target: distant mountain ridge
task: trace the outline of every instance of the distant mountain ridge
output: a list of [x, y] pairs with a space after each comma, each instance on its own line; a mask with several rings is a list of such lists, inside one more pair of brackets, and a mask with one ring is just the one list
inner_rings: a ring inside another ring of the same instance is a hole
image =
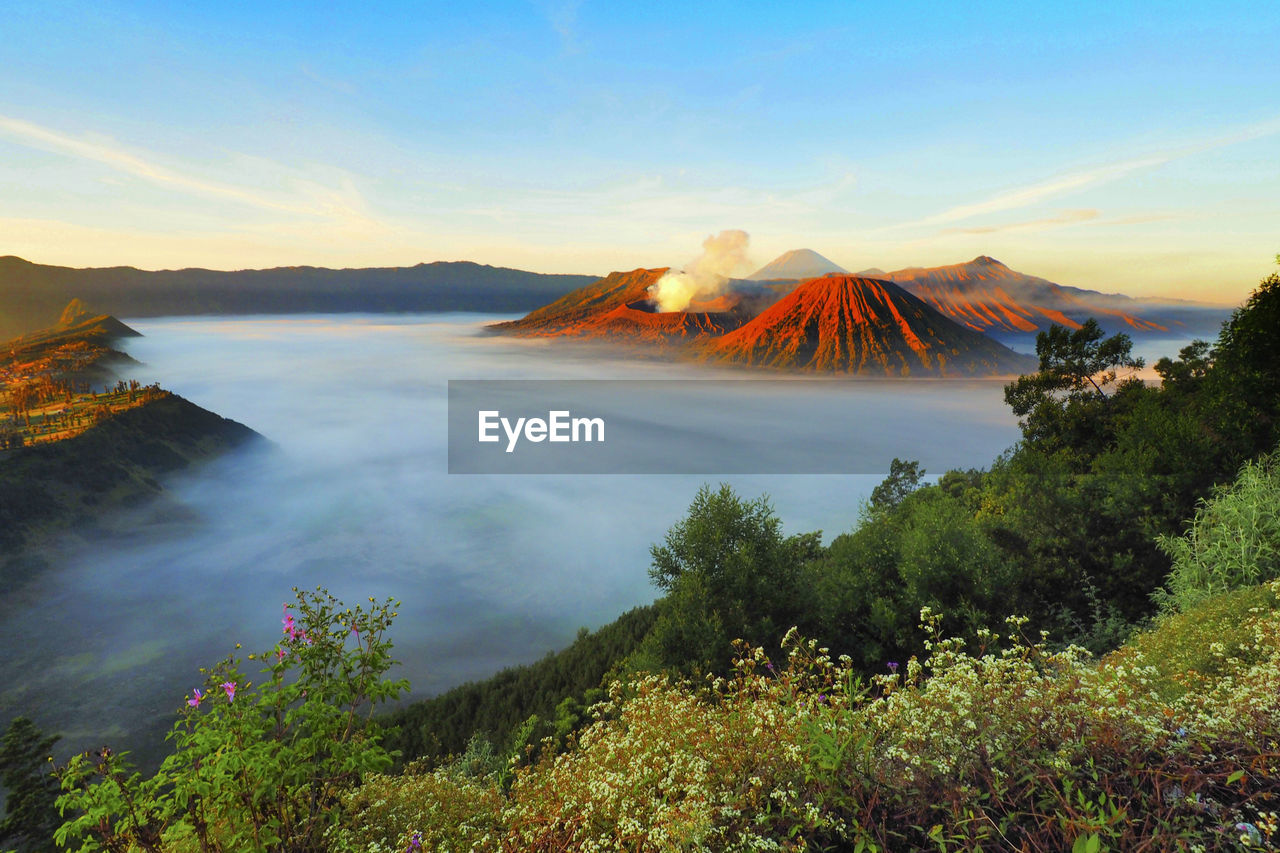
[[146, 271], [128, 267], [78, 269], [37, 264], [12, 256], [0, 257], [0, 340], [51, 325], [71, 298], [79, 298], [99, 312], [128, 317], [176, 315], [441, 311], [514, 312], [531, 310], [572, 289], [597, 280], [596, 276], [542, 274], [465, 262], [436, 262], [407, 267], [352, 269], [289, 267], [260, 270], [221, 271], [201, 269]]
[[883, 279], [897, 283], [955, 321], [975, 330], [1031, 333], [1046, 329], [1054, 323], [1075, 329], [1092, 316], [1108, 327], [1143, 332], [1168, 330], [1166, 326], [1117, 307], [1119, 297], [1059, 285], [1045, 279], [1016, 272], [992, 257], [980, 256], [966, 263], [930, 268], [911, 268], [885, 273]]

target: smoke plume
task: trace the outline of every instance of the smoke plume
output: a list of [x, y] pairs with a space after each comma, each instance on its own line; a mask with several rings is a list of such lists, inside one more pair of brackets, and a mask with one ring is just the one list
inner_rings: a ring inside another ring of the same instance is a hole
[[742, 230], [726, 230], [707, 238], [702, 242], [703, 252], [680, 272], [669, 272], [649, 289], [660, 312], [685, 311], [694, 299], [710, 299], [719, 295], [734, 273], [750, 266], [746, 255], [750, 237]]

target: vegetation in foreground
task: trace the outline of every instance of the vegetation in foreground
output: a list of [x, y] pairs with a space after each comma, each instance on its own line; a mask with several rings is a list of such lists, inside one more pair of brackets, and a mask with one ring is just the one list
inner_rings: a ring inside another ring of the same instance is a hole
[[1240, 643], [1215, 645], [1207, 663], [1215, 673], [1202, 690], [1189, 690], [1169, 662], [1202, 660], [1195, 610], [1158, 627], [1099, 663], [1077, 646], [1051, 652], [1042, 637], [1026, 639], [1022, 620], [1012, 620], [1006, 637], [984, 632], [972, 650], [959, 638], [942, 638], [939, 615], [924, 613], [928, 652], [864, 681], [845, 658], [832, 660], [826, 649], [788, 634], [783, 661], [775, 663], [760, 649], [744, 648], [731, 676], [704, 684], [651, 674], [612, 684], [608, 699], [593, 709], [594, 721], [560, 750], [550, 748], [532, 764], [458, 763], [430, 770], [411, 767], [403, 776], [372, 776], [343, 799], [347, 814], [331, 835], [332, 849], [344, 851], [465, 850], [1071, 850], [1274, 850], [1280, 842], [1280, 757], [1280, 582], [1235, 597], [1254, 605], [1228, 620]]
[[[512, 732], [476, 732], [461, 755], [434, 757], [389, 776], [392, 757], [375, 723], [355, 727], [355, 711], [399, 690], [346, 646], [351, 634], [339, 604], [302, 629], [286, 620], [281, 654], [304, 668], [310, 648], [327, 649], [305, 696], [275, 663], [254, 693], [237, 670], [218, 669], [174, 729], [175, 751], [159, 775], [145, 780], [103, 754], [80, 758], [62, 771], [60, 838], [87, 850], [459, 850], [768, 849], [1265, 850], [1280, 847], [1280, 588], [1275, 548], [1280, 485], [1275, 456], [1280, 410], [1280, 279], [1272, 275], [1224, 327], [1216, 346], [1197, 343], [1159, 364], [1159, 388], [1117, 376], [1131, 360], [1124, 338], [1105, 339], [1094, 325], [1041, 337], [1039, 372], [1009, 387], [1007, 399], [1023, 420], [1023, 442], [986, 471], [951, 472], [927, 486], [917, 465], [899, 462], [863, 511], [858, 528], [823, 547], [817, 533], [785, 537], [768, 503], [705, 487], [653, 555], [653, 579], [663, 590], [650, 631], [610, 669], [608, 694], [576, 723], [528, 717]], [[782, 658], [768, 655], [788, 624]], [[829, 648], [800, 636], [831, 638]]]

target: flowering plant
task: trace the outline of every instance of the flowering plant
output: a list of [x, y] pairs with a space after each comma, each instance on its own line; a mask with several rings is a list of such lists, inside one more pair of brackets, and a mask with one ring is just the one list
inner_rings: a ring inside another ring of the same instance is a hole
[[323, 589], [310, 593], [296, 591], [297, 604], [284, 604], [284, 636], [274, 649], [247, 657], [265, 663], [260, 684], [248, 680], [235, 653], [204, 673], [206, 683], [187, 698], [168, 737], [174, 748], [150, 780], [126, 767], [122, 757], [106, 749], [73, 757], [59, 772], [63, 793], [57, 803], [66, 821], [55, 833], [57, 843], [84, 851], [100, 848], [158, 851], [171, 839], [194, 836], [202, 851], [310, 850], [319, 847], [325, 830], [337, 820], [339, 795], [359, 782], [365, 773], [388, 770], [393, 758], [380, 744], [380, 731], [368, 718], [377, 703], [400, 696], [408, 682], [383, 678], [394, 662], [384, 634], [395, 614], [392, 601], [349, 609]]

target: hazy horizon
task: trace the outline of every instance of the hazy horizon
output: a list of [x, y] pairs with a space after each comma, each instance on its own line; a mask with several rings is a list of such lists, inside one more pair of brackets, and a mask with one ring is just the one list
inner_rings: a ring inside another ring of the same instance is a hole
[[[328, 267], [317, 264], [295, 264], [266, 267], [224, 267], [188, 266], [147, 268], [134, 264], [116, 264], [111, 267], [95, 266], [74, 266], [45, 262], [37, 259], [8, 255], [36, 265], [83, 270], [100, 270], [115, 267], [134, 269], [144, 272], [177, 272], [189, 270], [204, 270], [229, 273], [299, 269], [322, 269], [352, 271], [386, 269], [407, 269], [441, 263], [472, 263], [483, 266], [503, 267], [470, 258], [425, 260], [401, 265], [379, 264], [357, 267]], [[1110, 295], [1129, 297], [1139, 302], [1184, 302], [1212, 307], [1234, 307], [1239, 305], [1247, 294], [1247, 289], [1238, 300], [1229, 301], [1206, 299], [1192, 299], [1180, 294], [1153, 292], [1142, 296], [1117, 290], [1108, 290], [1098, 285], [1053, 281], [1054, 284]], [[619, 269], [603, 272], [575, 270], [568, 270], [551, 273], [541, 270], [526, 269], [520, 271], [548, 274], [582, 275], [604, 277], [614, 273], [631, 271]], [[792, 253], [793, 249], [752, 266], [752, 271], [763, 268]], [[916, 269], [930, 268], [920, 264], [908, 264], [898, 268], [879, 267], [887, 273]], [[981, 255], [935, 265], [948, 266], [968, 263]], [[1017, 272], [1041, 278], [1046, 277], [1032, 270], [1018, 269]], [[735, 278], [750, 280], [745, 272]], [[878, 268], [876, 264], [869, 264], [862, 269]], [[662, 265], [650, 265], [642, 268], [655, 269]]]

